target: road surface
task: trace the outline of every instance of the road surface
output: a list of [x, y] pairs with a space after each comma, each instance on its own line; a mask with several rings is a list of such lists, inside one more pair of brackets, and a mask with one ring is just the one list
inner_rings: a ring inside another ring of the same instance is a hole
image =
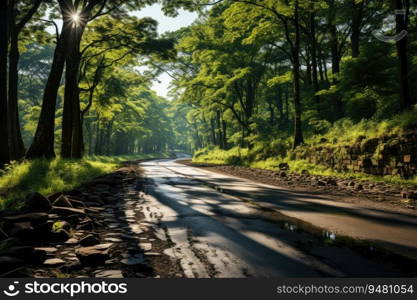
[[[411, 214], [402, 214], [362, 207], [358, 205], [334, 201], [324, 196], [310, 195], [254, 182], [244, 179], [215, 173], [181, 164], [172, 160], [160, 160], [141, 163], [146, 175], [150, 180], [145, 192], [146, 203], [143, 209], [146, 219], [158, 229], [159, 237], [171, 241], [173, 246], [164, 252], [179, 260], [186, 276], [191, 278], [224, 277], [277, 277], [360, 276], [398, 276], [405, 275], [404, 268], [395, 261], [380, 260], [378, 255], [372, 256], [373, 246], [366, 246], [372, 255], [328, 242], [337, 240], [340, 235], [374, 241], [375, 245], [382, 244], [386, 247], [407, 252], [410, 257], [415, 255], [417, 247], [417, 219]], [[309, 230], [308, 222], [314, 225]]]

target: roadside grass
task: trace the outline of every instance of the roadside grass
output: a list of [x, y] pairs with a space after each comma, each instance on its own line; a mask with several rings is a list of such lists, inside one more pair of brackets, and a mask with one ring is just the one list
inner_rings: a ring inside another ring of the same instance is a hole
[[168, 157], [168, 154], [148, 154], [146, 155], [112, 156], [92, 156], [86, 157], [80, 160], [69, 160], [58, 158], [52, 160], [42, 159], [38, 159], [30, 161], [14, 162], [8, 165], [4, 170], [0, 170], [0, 210], [15, 209], [19, 207], [19, 199], [24, 198], [28, 193], [37, 192], [46, 195], [61, 191], [70, 190], [95, 177], [112, 172], [117, 169], [123, 161]]
[[305, 160], [273, 159], [268, 159], [268, 160], [251, 163], [249, 167], [264, 169], [279, 170], [278, 165], [284, 162], [288, 163], [291, 172], [300, 173], [304, 170], [307, 170], [310, 174], [314, 175], [318, 175], [336, 177], [346, 179], [353, 179], [365, 181], [380, 182], [389, 183], [407, 186], [417, 186], [417, 177], [410, 179], [404, 179], [399, 176], [376, 176], [364, 173], [356, 172], [339, 172], [325, 166], [318, 164], [313, 164]]
[[159, 153], [155, 154], [145, 154], [133, 155], [111, 156], [105, 156], [95, 155], [89, 156], [85, 159], [87, 159], [90, 161], [98, 162], [103, 163], [109, 163], [114, 164], [114, 163], [118, 164], [122, 163], [126, 161], [139, 160], [158, 158], [168, 158], [170, 155], [167, 153]]
[[242, 165], [246, 165], [248, 162], [248, 156], [249, 150], [244, 148], [235, 147], [229, 150], [222, 150], [218, 148], [210, 149], [204, 149], [200, 150], [195, 153], [193, 158], [193, 162], [205, 163], [220, 164]]
[[223, 165], [238, 165], [247, 167], [272, 170], [276, 171], [279, 170], [279, 164], [287, 162], [290, 167], [290, 172], [299, 173], [304, 170], [307, 170], [310, 174], [315, 175], [331, 176], [346, 179], [353, 179], [366, 181], [390, 183], [408, 186], [417, 186], [417, 177], [408, 180], [404, 179], [399, 176], [375, 176], [363, 173], [351, 172], [338, 172], [325, 166], [311, 163], [305, 160], [291, 160], [288, 158], [269, 158], [262, 160], [251, 160], [250, 150], [246, 149], [241, 149], [233, 148], [229, 150], [224, 150], [216, 149], [210, 150], [204, 149], [195, 153], [192, 161], [198, 163], [207, 163]]

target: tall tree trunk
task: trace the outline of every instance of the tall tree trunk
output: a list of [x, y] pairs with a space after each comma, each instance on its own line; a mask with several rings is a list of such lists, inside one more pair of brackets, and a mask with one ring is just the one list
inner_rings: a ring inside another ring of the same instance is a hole
[[45, 88], [41, 112], [33, 142], [26, 155], [27, 158], [37, 158], [42, 157], [51, 158], [55, 157], [54, 144], [55, 115], [57, 95], [61, 80], [68, 51], [68, 44], [69, 36], [72, 25], [68, 22], [64, 22], [62, 31], [56, 47], [50, 73]]
[[310, 86], [311, 86], [313, 82], [312, 75], [312, 69], [310, 48], [308, 44], [306, 43], [305, 49], [306, 57], [305, 61], [306, 63], [306, 70], [305, 75], [306, 73], [305, 79], [305, 83]]
[[25, 148], [22, 137], [19, 119], [18, 104], [18, 63], [19, 59], [18, 40], [18, 34], [16, 30], [13, 19], [10, 34], [10, 42], [9, 65], [9, 83], [8, 98], [9, 131], [10, 149], [11, 159], [16, 160], [21, 159], [25, 154]]
[[73, 28], [69, 53], [66, 62], [65, 84], [64, 103], [62, 137], [61, 154], [64, 158], [74, 158], [76, 159], [81, 158], [82, 154], [81, 129], [82, 131], [81, 122], [81, 117], [78, 81], [79, 83], [79, 71], [81, 59], [80, 48], [80, 44], [83, 32], [84, 32], [84, 27], [78, 26], [79, 27]]
[[97, 119], [96, 134], [96, 138], [95, 145], [94, 154], [98, 155], [100, 151], [100, 139], [101, 135], [100, 122], [100, 118], [98, 114], [97, 115]]
[[0, 2], [0, 168], [1, 168], [10, 161], [9, 143], [8, 132], [8, 119], [7, 104], [8, 100], [7, 87], [7, 61], [9, 33], [8, 34], [9, 18], [9, 0], [4, 0]]
[[221, 124], [222, 122], [222, 129], [223, 133], [222, 136], [223, 140], [223, 144], [224, 150], [227, 150], [228, 146], [227, 139], [227, 125], [226, 121], [225, 121], [222, 116]]
[[295, 0], [294, 19], [295, 33], [295, 37], [293, 53], [293, 72], [294, 80], [293, 89], [294, 87], [293, 96], [295, 113], [294, 134], [294, 140], [293, 147], [294, 149], [300, 145], [304, 142], [302, 131], [301, 110], [300, 80], [300, 37], [299, 14], [299, 1]]
[[333, 80], [334, 83], [337, 83], [337, 79], [338, 75], [340, 72], [340, 64], [339, 49], [337, 33], [337, 29], [336, 24], [329, 24], [330, 37], [331, 49], [332, 66]]
[[194, 128], [196, 140], [195, 143], [195, 148], [199, 149], [203, 148], [203, 143], [199, 133], [198, 126], [193, 121], [192, 125]]
[[217, 133], [218, 131], [217, 138], [220, 149], [225, 149], [224, 140], [223, 135], [224, 137], [224, 134], [222, 130], [221, 119], [221, 112], [218, 110], [216, 110], [216, 119]]
[[18, 82], [19, 78], [18, 73], [18, 67], [20, 55], [19, 50], [19, 36], [24, 27], [30, 20], [37, 11], [42, 1], [43, 0], [35, 0], [29, 10], [23, 15], [21, 17], [19, 22], [17, 22], [17, 12], [16, 1], [11, 1], [10, 8], [11, 13], [10, 16], [10, 43], [9, 64], [8, 105], [9, 127], [10, 155], [12, 160], [17, 160], [23, 158], [26, 152], [21, 132], [21, 128], [19, 120], [18, 99]]
[[281, 87], [277, 87], [277, 93], [278, 95], [276, 104], [278, 111], [279, 114], [278, 127], [280, 129], [284, 128], [285, 119], [284, 112], [284, 102], [282, 89]]
[[[316, 29], [316, 25], [315, 14], [311, 12], [310, 17], [311, 41], [311, 49], [312, 71], [312, 76], [314, 92], [317, 93], [319, 90], [318, 71], [317, 54], [317, 50]], [[320, 97], [317, 95], [315, 95], [315, 100], [316, 104], [320, 104]], [[319, 110], [319, 107], [316, 108]]]
[[332, 64], [333, 82], [335, 85], [337, 82], [337, 78], [340, 71], [339, 43], [336, 21], [337, 10], [336, 7], [336, 0], [328, 0], [328, 4], [329, 6], [328, 10], [327, 23], [329, 35]]
[[323, 56], [322, 58], [322, 62], [324, 74], [326, 83], [328, 84], [326, 85], [330, 85], [330, 83], [328, 75], [327, 61], [326, 60]]
[[289, 89], [288, 85], [286, 85], [285, 92], [285, 98], [284, 96], [285, 102], [285, 120], [284, 125], [285, 123], [285, 129], [287, 130], [288, 134], [290, 134], [289, 129], [289, 121], [290, 117], [289, 104]]
[[351, 48], [352, 56], [353, 58], [357, 58], [359, 56], [360, 52], [360, 39], [361, 27], [363, 11], [363, 2], [357, 2], [357, 0], [351, 0], [352, 17], [351, 34]]
[[320, 79], [322, 82], [325, 81], [323, 70], [323, 66], [322, 65], [321, 60], [319, 57], [318, 63], [318, 67], [319, 71]]
[[212, 145], [217, 146], [218, 146], [216, 138], [215, 129], [215, 123], [214, 125], [215, 120], [212, 118], [210, 118], [209, 125], [210, 125], [211, 139]]
[[[400, 96], [400, 105], [402, 110], [410, 108], [415, 102], [411, 95], [409, 83], [409, 72], [408, 49], [408, 36], [406, 36], [397, 42], [396, 46], [397, 50], [397, 54], [399, 61], [399, 67], [400, 71], [399, 74]], [[410, 1], [408, 0], [405, 1], [405, 8], [402, 0], [394, 0], [394, 6], [396, 10], [405, 10], [406, 13], [403, 15], [397, 14], [396, 19], [396, 30], [398, 34], [403, 31], [407, 31], [408, 27], [408, 18], [410, 5]]]

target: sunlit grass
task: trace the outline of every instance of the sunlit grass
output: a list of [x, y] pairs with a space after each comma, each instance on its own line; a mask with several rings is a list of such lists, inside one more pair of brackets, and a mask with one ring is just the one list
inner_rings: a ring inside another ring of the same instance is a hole
[[250, 153], [248, 149], [240, 149], [234, 148], [230, 150], [222, 150], [218, 149], [208, 150], [207, 149], [196, 153], [193, 159], [193, 162], [202, 163], [207, 163], [223, 165], [238, 165], [255, 168], [279, 171], [279, 165], [282, 163], [287, 163], [290, 167], [290, 172], [299, 173], [306, 169], [310, 174], [315, 175], [331, 176], [346, 179], [352, 179], [377, 182], [391, 183], [405, 185], [417, 185], [417, 177], [408, 180], [404, 179], [399, 176], [375, 176], [368, 174], [356, 172], [339, 172], [331, 169], [323, 165], [315, 164], [309, 162], [305, 160], [291, 160], [288, 158], [269, 158], [264, 160], [254, 161], [250, 161]]
[[164, 153], [159, 153], [157, 154], [145, 154], [133, 155], [111, 156], [105, 156], [95, 155], [89, 156], [88, 155], [87, 160], [96, 162], [107, 163], [121, 163], [126, 161], [137, 160], [149, 159], [156, 158], [168, 158], [170, 154]]
[[366, 181], [381, 182], [405, 185], [417, 185], [417, 177], [408, 180], [404, 179], [399, 176], [376, 176], [368, 174], [357, 172], [339, 172], [320, 164], [314, 164], [309, 162], [305, 160], [290, 160], [287, 159], [283, 160], [270, 160], [259, 162], [252, 163], [250, 166], [256, 168], [278, 170], [278, 165], [283, 162], [287, 162], [290, 167], [291, 172], [300, 173], [304, 170], [307, 170], [310, 174], [315, 175], [319, 175], [336, 177], [346, 179], [353, 179]]
[[206, 163], [219, 164], [226, 164], [243, 165], [247, 162], [249, 150], [243, 148], [235, 147], [229, 150], [222, 150], [217, 148], [213, 149], [203, 149], [195, 153], [193, 159], [194, 162]]
[[38, 192], [45, 195], [51, 194], [60, 191], [70, 190], [93, 178], [116, 170], [120, 164], [125, 161], [153, 158], [167, 157], [167, 154], [150, 154], [148, 155], [116, 156], [93, 156], [87, 157], [81, 160], [68, 160], [57, 158], [52, 160], [42, 159], [38, 159], [31, 161], [25, 161], [8, 165], [5, 170], [0, 171], [0, 210], [14, 208], [20, 204], [18, 200], [33, 192]]

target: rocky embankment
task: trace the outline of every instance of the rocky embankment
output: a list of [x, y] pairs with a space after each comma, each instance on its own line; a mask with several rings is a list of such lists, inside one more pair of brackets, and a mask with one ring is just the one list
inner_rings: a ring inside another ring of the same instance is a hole
[[380, 176], [399, 176], [405, 179], [410, 179], [417, 175], [417, 131], [411, 131], [402, 134], [386, 135], [376, 138], [368, 138], [361, 136], [355, 141], [348, 145], [342, 145], [334, 144], [326, 139], [322, 139], [321, 144], [315, 145], [307, 145], [299, 147], [290, 153], [291, 159], [306, 160], [311, 163], [323, 165], [335, 170], [343, 172], [358, 172]]
[[111, 278], [136, 277], [182, 277], [182, 271], [177, 262], [163, 253], [164, 249], [168, 248], [167, 242], [157, 238], [152, 225], [143, 221], [142, 206], [142, 191], [146, 183], [140, 175], [140, 168], [136, 164], [121, 168], [117, 172], [97, 178], [70, 192], [53, 194], [46, 197], [37, 193], [31, 194], [24, 200], [22, 209], [13, 213], [4, 212], [0, 214], [0, 277], [88, 277]]
[[347, 179], [330, 176], [311, 175], [307, 170], [300, 173], [290, 172], [288, 164], [281, 164], [279, 171], [268, 170], [244, 167], [242, 166], [218, 165], [202, 163], [193, 163], [190, 161], [182, 161], [182, 163], [192, 166], [204, 168], [218, 172], [232, 175], [273, 185], [290, 187], [294, 190], [323, 193], [339, 196], [348, 196], [364, 198], [379, 202], [385, 202], [410, 209], [416, 209], [417, 205], [417, 186], [403, 187], [399, 185], [380, 182], [375, 182], [359, 180], [353, 178]]

